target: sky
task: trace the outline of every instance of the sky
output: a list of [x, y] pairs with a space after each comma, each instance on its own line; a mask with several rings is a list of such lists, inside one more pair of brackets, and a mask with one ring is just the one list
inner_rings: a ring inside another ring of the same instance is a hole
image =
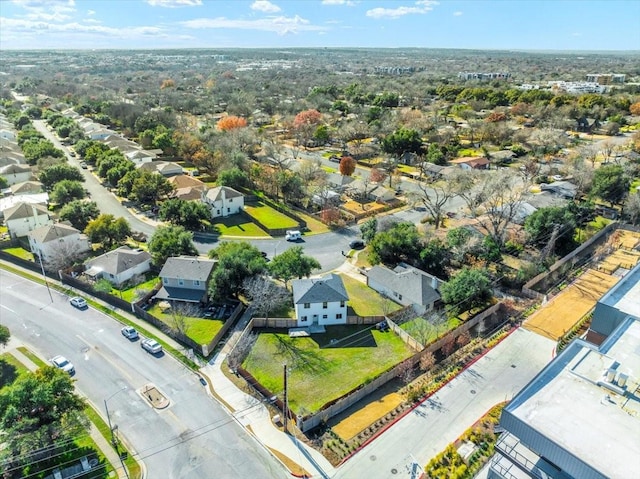
[[401, 47], [466, 49], [591, 51], [598, 50], [640, 50], [640, 0], [345, 0], [10, 0], [0, 0], [0, 50], [31, 49], [104, 49], [342, 47], [397, 48]]

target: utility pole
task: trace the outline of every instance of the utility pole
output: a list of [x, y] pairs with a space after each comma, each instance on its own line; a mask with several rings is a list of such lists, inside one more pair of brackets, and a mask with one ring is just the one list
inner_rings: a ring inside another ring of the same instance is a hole
[[288, 365], [284, 364], [284, 395], [283, 418], [284, 432], [288, 434], [288, 401], [287, 378], [287, 366]]
[[50, 288], [48, 283], [43, 264], [42, 257], [42, 251], [39, 251], [37, 254], [41, 268], [41, 271], [43, 276], [43, 280], [47, 289], [51, 302], [53, 304], [53, 300]]

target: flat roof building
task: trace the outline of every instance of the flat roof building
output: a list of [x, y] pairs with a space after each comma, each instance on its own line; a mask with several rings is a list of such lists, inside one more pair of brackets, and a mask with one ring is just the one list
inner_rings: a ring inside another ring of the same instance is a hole
[[625, 479], [640, 476], [640, 266], [636, 266], [602, 298], [595, 309], [593, 325], [602, 324], [612, 328], [598, 345], [581, 339], [573, 341], [526, 386], [513, 399], [503, 410], [500, 422], [505, 431], [500, 435], [488, 475], [490, 479], [531, 479]]

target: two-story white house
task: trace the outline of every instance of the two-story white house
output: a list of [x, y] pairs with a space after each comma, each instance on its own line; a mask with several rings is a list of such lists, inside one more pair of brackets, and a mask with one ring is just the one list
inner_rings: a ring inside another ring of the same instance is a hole
[[2, 176], [6, 179], [9, 186], [19, 183], [27, 181], [32, 179], [33, 175], [32, 170], [30, 166], [25, 164], [10, 164], [1, 168], [0, 169], [0, 176]]
[[220, 217], [226, 217], [240, 212], [244, 206], [244, 195], [231, 187], [223, 186], [219, 186], [208, 190], [203, 196], [202, 201], [209, 206], [213, 218]]
[[85, 275], [95, 280], [102, 278], [106, 279], [116, 285], [120, 285], [131, 279], [135, 276], [143, 274], [150, 270], [151, 264], [151, 256], [147, 251], [130, 249], [128, 246], [122, 246], [118, 248], [85, 262]]
[[27, 236], [29, 232], [44, 226], [53, 224], [53, 214], [44, 206], [37, 204], [33, 204], [22, 202], [3, 211], [4, 217], [4, 221], [9, 233], [12, 238], [18, 238]]
[[297, 321], [297, 327], [347, 324], [347, 307], [348, 295], [341, 276], [332, 273], [319, 278], [298, 279], [292, 281], [293, 298]]
[[78, 258], [91, 249], [87, 236], [83, 234], [75, 228], [64, 223], [58, 223], [38, 228], [28, 233], [29, 246], [32, 253], [40, 257], [44, 263], [55, 261], [57, 257], [63, 255], [70, 260]]
[[178, 301], [196, 303], [206, 303], [207, 299], [207, 289], [208, 283], [217, 261], [191, 256], [168, 257], [159, 275], [162, 282], [162, 287], [155, 296], [156, 299], [171, 301]]

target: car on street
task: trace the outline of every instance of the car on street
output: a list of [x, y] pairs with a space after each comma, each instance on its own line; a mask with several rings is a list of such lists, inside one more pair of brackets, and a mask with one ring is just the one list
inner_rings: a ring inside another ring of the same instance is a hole
[[363, 240], [357, 239], [353, 239], [355, 240], [350, 241], [349, 246], [352, 249], [363, 249], [365, 246], [365, 244]]
[[88, 169], [88, 166], [86, 162], [84, 161], [83, 160], [80, 164], [81, 168], [84, 169]]
[[285, 240], [287, 241], [291, 241], [296, 242], [302, 240], [302, 235], [300, 231], [298, 230], [287, 230], [285, 236]]
[[342, 159], [335, 155], [331, 155], [333, 156], [330, 156], [329, 161], [337, 163], [340, 163]]
[[86, 309], [88, 308], [88, 304], [85, 299], [84, 299], [80, 297], [74, 297], [70, 299], [70, 304], [75, 307], [79, 309]]
[[58, 355], [50, 359], [51, 364], [55, 367], [64, 371], [71, 375], [75, 373], [75, 369], [72, 363], [68, 361], [63, 355]]
[[162, 352], [162, 347], [158, 342], [153, 339], [149, 338], [148, 338], [141, 340], [141, 347], [151, 354], [156, 354]]
[[133, 327], [129, 326], [124, 326], [121, 330], [122, 335], [131, 340], [134, 340], [139, 338], [137, 330]]

